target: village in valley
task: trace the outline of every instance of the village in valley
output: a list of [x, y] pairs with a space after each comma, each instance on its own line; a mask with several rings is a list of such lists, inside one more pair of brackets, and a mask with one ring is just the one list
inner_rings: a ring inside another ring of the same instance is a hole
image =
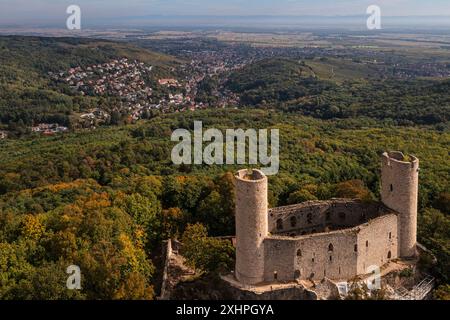
[[[158, 39], [142, 42], [139, 37], [129, 40], [145, 48], [178, 58], [180, 63], [165, 72], [159, 72], [158, 66], [125, 57], [113, 59], [105, 63], [75, 66], [66, 70], [48, 73], [49, 78], [56, 86], [69, 91], [71, 95], [92, 98], [97, 101], [90, 106], [75, 111], [70, 114], [70, 120], [63, 123], [43, 123], [37, 122], [27, 128], [28, 132], [50, 136], [80, 129], [93, 130], [100, 126], [133, 123], [141, 119], [149, 119], [158, 115], [212, 108], [238, 107], [245, 104], [237, 92], [232, 92], [226, 84], [232, 74], [261, 60], [282, 57], [295, 60], [310, 69], [313, 77], [322, 76], [323, 80], [334, 80], [335, 70], [342, 64], [367, 70], [372, 76], [381, 80], [391, 78], [402, 80], [414, 79], [418, 77], [445, 78], [450, 76], [450, 65], [430, 59], [419, 63], [404, 59], [401, 55], [387, 55], [386, 51], [364, 46], [340, 46], [333, 44], [326, 46], [311, 44], [300, 46], [284, 46], [277, 43], [279, 37], [248, 36], [247, 42], [238, 42], [239, 37], [234, 34], [223, 41], [191, 35], [191, 38]], [[0, 132], [0, 139], [5, 139], [13, 135], [4, 127]], [[317, 75], [311, 66], [317, 66], [322, 75]], [[323, 41], [338, 41], [331, 37]], [[270, 42], [261, 44], [262, 40]]]
[[[67, 85], [78, 94], [84, 96], [105, 97], [114, 98], [115, 104], [103, 109], [98, 107], [79, 114], [79, 122], [83, 123], [83, 128], [95, 129], [96, 126], [113, 122], [114, 113], [126, 113], [130, 123], [142, 119], [148, 119], [154, 113], [182, 112], [188, 110], [192, 111], [209, 107], [208, 103], [201, 102], [196, 99], [199, 84], [208, 76], [213, 76], [229, 70], [221, 60], [215, 59], [210, 59], [205, 63], [207, 59], [194, 60], [180, 67], [179, 73], [188, 75], [183, 79], [179, 80], [174, 78], [157, 78], [151, 73], [154, 67], [140, 61], [121, 58], [104, 64], [92, 65], [84, 68], [80, 66], [56, 74], [50, 73], [51, 78], [55, 81]], [[69, 128], [55, 124], [40, 123], [31, 128], [31, 132], [39, 132], [45, 135], [50, 135], [68, 131]], [[222, 95], [219, 105], [224, 107], [228, 104], [238, 104], [238, 98], [230, 93], [227, 97]]]

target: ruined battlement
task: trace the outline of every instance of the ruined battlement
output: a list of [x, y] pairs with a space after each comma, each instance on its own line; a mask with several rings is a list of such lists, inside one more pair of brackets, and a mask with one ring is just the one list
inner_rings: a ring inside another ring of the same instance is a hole
[[394, 167], [397, 169], [414, 171], [419, 169], [419, 162], [418, 158], [412, 155], [405, 155], [401, 152], [395, 151], [391, 152], [385, 152], [382, 156], [383, 166], [387, 166]]
[[293, 236], [344, 229], [347, 229], [359, 225], [382, 215], [395, 212], [379, 202], [370, 202], [358, 200], [340, 199], [333, 199], [328, 201], [309, 201], [299, 204], [283, 207], [274, 208], [269, 210], [269, 231], [273, 234], [289, 233]]

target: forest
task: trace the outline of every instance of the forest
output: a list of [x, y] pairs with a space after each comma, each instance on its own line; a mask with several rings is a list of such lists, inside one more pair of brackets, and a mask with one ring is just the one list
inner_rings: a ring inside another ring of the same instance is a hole
[[[336, 80], [323, 78], [319, 72], [320, 60], [311, 62], [307, 60], [300, 61], [286, 58], [275, 58], [259, 61], [231, 74], [224, 87], [240, 95], [242, 105], [266, 108], [275, 105], [280, 109], [322, 119], [349, 118], [362, 116], [382, 120], [389, 120], [399, 125], [413, 125], [418, 124], [437, 125], [441, 128], [447, 127], [450, 116], [450, 80], [417, 79], [399, 81], [393, 78], [383, 79], [376, 77], [371, 77], [370, 70], [365, 74], [361, 71], [360, 77], [355, 76], [351, 69], [343, 71], [338, 69], [335, 76]], [[356, 64], [348, 68], [363, 68]]]
[[[334, 78], [323, 75], [323, 67], [333, 62], [325, 59], [270, 58], [253, 62], [220, 78], [216, 75], [205, 77], [198, 85], [198, 100], [216, 101], [213, 92], [224, 89], [239, 94], [241, 105], [164, 114], [156, 113], [138, 122], [116, 121], [92, 130], [76, 130], [48, 137], [29, 134], [27, 127], [41, 121], [71, 126], [73, 115], [99, 106], [106, 107], [117, 102], [114, 98], [76, 94], [66, 85], [51, 80], [49, 74], [73, 67], [102, 63], [122, 56], [155, 65], [155, 77], [184, 76], [176, 71], [181, 59], [141, 48], [157, 49], [163, 43], [139, 43], [140, 48], [131, 44], [89, 39], [21, 37], [0, 37], [0, 129], [11, 133], [8, 139], [0, 139], [0, 299], [155, 299], [160, 293], [162, 242], [170, 238], [182, 239], [189, 265], [204, 274], [214, 275], [233, 269], [234, 249], [229, 242], [216, 238], [234, 235], [234, 198], [233, 173], [244, 166], [172, 165], [170, 154], [175, 143], [170, 141], [172, 132], [181, 128], [193, 130], [194, 121], [202, 121], [204, 129], [280, 129], [280, 173], [269, 180], [269, 202], [272, 207], [312, 200], [340, 197], [379, 200], [380, 155], [386, 150], [397, 150], [417, 156], [421, 162], [419, 200], [419, 241], [432, 251], [439, 264], [430, 267], [440, 286], [435, 298], [449, 298], [450, 242], [450, 181], [449, 150], [450, 80], [420, 79], [401, 80], [370, 78], [371, 69], [362, 67], [361, 63], [346, 63], [346, 69], [333, 70]], [[66, 267], [78, 264], [82, 273], [82, 290], [76, 291], [66, 289]], [[192, 40], [187, 47], [193, 51], [224, 46], [221, 42], [205, 41], [202, 45]], [[165, 53], [177, 52], [180, 44], [163, 47]]]
[[[157, 295], [158, 257], [162, 240], [172, 237], [189, 241], [188, 252], [201, 253], [188, 255], [193, 266], [210, 274], [232, 269], [233, 250], [229, 243], [209, 237], [234, 235], [234, 198], [232, 173], [240, 166], [175, 166], [170, 163], [170, 152], [174, 144], [169, 138], [174, 128], [192, 129], [194, 120], [202, 120], [205, 128], [279, 128], [281, 133], [280, 174], [270, 178], [269, 198], [271, 206], [335, 197], [378, 199], [380, 156], [383, 151], [395, 149], [414, 154], [421, 159], [419, 240], [433, 251], [439, 262], [434, 271], [442, 285], [448, 284], [450, 229], [449, 210], [450, 206], [448, 153], [449, 133], [417, 127], [401, 127], [367, 118], [323, 120], [272, 110], [230, 110], [226, 109], [190, 112], [163, 116], [126, 126], [102, 128], [94, 132], [69, 134], [37, 139], [25, 138], [0, 142], [0, 243], [2, 276], [0, 298], [49, 299], [152, 299]], [[65, 268], [70, 264], [79, 265], [83, 271], [84, 289], [75, 293], [64, 288]]]

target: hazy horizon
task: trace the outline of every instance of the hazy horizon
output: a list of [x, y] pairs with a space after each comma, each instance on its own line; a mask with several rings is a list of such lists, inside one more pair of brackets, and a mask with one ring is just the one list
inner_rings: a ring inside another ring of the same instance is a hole
[[[169, 29], [207, 29], [216, 28], [249, 30], [253, 29], [276, 30], [321, 30], [325, 29], [354, 30], [366, 30], [367, 15], [339, 15], [331, 16], [309, 15], [296, 16], [290, 15], [218, 15], [214, 16], [208, 15], [137, 15], [135, 16], [94, 19], [94, 20], [83, 17], [82, 24], [83, 28], [96, 29], [109, 28], [132, 29], [136, 28]], [[382, 30], [386, 31], [405, 30], [426, 30], [435, 29], [441, 31], [450, 31], [450, 16], [437, 15], [435, 16], [404, 16], [382, 17]], [[27, 21], [27, 23], [0, 23], [0, 28], [47, 28], [64, 29], [68, 14], [57, 20], [39, 21]]]
[[[239, 0], [130, 0], [125, 2], [117, 0], [57, 0], [1, 0], [0, 5], [0, 26], [17, 26], [64, 27], [68, 16], [66, 10], [69, 5], [75, 4], [80, 6], [82, 11], [82, 23], [86, 26], [94, 27], [103, 26], [116, 26], [121, 27], [169, 25], [208, 26], [223, 26], [233, 24], [246, 25], [245, 19], [250, 20], [254, 24], [266, 24], [266, 20], [279, 26], [293, 26], [306, 23], [318, 25], [328, 22], [330, 26], [334, 26], [334, 21], [341, 20], [350, 24], [360, 24], [365, 21], [367, 6], [374, 4], [380, 6], [382, 16], [389, 27], [397, 24], [414, 28], [418, 25], [434, 26], [450, 26], [450, 5], [448, 0], [431, 0], [425, 2], [421, 0], [317, 0], [313, 1], [305, 0], [249, 0], [244, 2]], [[221, 21], [214, 21], [217, 17]], [[288, 20], [282, 22], [280, 18]], [[306, 21], [293, 21], [297, 19]]]

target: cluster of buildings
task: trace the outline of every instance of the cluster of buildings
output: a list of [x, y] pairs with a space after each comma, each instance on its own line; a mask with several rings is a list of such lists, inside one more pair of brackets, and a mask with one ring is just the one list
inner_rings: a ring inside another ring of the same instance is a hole
[[159, 85], [164, 86], [170, 87], [177, 88], [181, 87], [180, 83], [175, 79], [159, 79], [158, 81]]
[[432, 62], [428, 63], [421, 63], [395, 64], [393, 72], [395, 77], [405, 79], [412, 79], [418, 77], [427, 77], [446, 78], [450, 77], [450, 67], [446, 65]]
[[126, 98], [135, 95], [139, 92], [151, 97], [151, 88], [147, 88], [144, 77], [152, 71], [153, 66], [147, 66], [142, 62], [136, 61], [129, 61], [126, 57], [119, 60], [113, 60], [104, 64], [93, 65], [83, 69], [82, 67], [72, 68], [65, 72], [59, 74], [59, 79], [76, 88], [85, 94], [94, 93], [100, 95], [107, 94]]
[[[197, 97], [199, 84], [206, 78], [216, 78], [219, 82], [219, 86], [211, 92], [211, 96], [213, 96], [217, 99], [212, 107], [222, 107], [239, 104], [239, 96], [223, 88], [223, 84], [227, 81], [227, 75], [231, 72], [239, 69], [250, 63], [254, 62], [257, 58], [253, 55], [240, 52], [234, 46], [230, 47], [222, 48], [222, 50], [213, 50], [191, 51], [184, 52], [183, 57], [190, 60], [190, 63], [183, 66], [181, 71], [188, 75], [186, 79], [186, 90], [187, 94], [192, 100]], [[203, 107], [209, 107], [208, 102], [203, 102]]]
[[35, 126], [31, 127], [31, 131], [36, 133], [40, 133], [47, 136], [54, 135], [58, 133], [62, 133], [66, 132], [70, 129], [69, 128], [55, 123], [53, 124], [42, 123]]
[[[125, 110], [136, 117], [141, 114], [144, 109], [148, 109], [154, 107], [152, 99], [153, 90], [148, 83], [153, 66], [149, 66], [142, 62], [135, 60], [132, 61], [126, 58], [118, 59], [102, 64], [92, 65], [85, 68], [81, 67], [72, 68], [67, 71], [56, 74], [51, 74], [54, 80], [61, 81], [69, 85], [83, 95], [103, 96], [116, 97], [120, 99], [120, 104], [114, 107], [121, 111]], [[99, 121], [103, 121], [109, 118], [108, 112], [95, 109], [85, 114], [81, 115], [81, 119], [86, 120]]]
[[142, 62], [122, 58], [102, 64], [72, 68], [65, 72], [51, 75], [54, 80], [64, 82], [83, 95], [115, 97], [119, 98], [117, 105], [109, 106], [107, 110], [96, 108], [79, 116], [84, 127], [93, 127], [100, 123], [107, 123], [111, 117], [111, 113], [115, 111], [125, 114], [134, 121], [142, 118], [152, 110], [158, 110], [164, 113], [174, 111], [194, 110], [198, 108], [204, 108], [204, 104], [195, 104], [195, 98], [197, 81], [201, 81], [203, 77], [193, 77], [192, 81], [181, 82], [174, 78], [162, 78], [157, 81], [159, 88], [165, 94], [156, 96], [150, 82], [152, 75], [153, 66], [149, 66]]
[[[49, 74], [56, 81], [60, 81], [66, 84], [83, 95], [113, 97], [119, 98], [117, 104], [103, 109], [96, 108], [80, 115], [80, 121], [83, 127], [94, 128], [97, 124], [106, 123], [111, 119], [111, 113], [115, 111], [125, 114], [133, 121], [144, 118], [152, 110], [157, 110], [163, 113], [202, 109], [210, 107], [209, 103], [205, 101], [198, 101], [198, 86], [205, 78], [223, 75], [229, 72], [240, 68], [254, 61], [254, 56], [244, 55], [235, 49], [226, 49], [222, 50], [208, 50], [197, 52], [188, 52], [186, 56], [190, 62], [180, 67], [179, 72], [185, 76], [179, 79], [171, 78], [161, 78], [157, 80], [158, 89], [153, 87], [150, 79], [155, 76], [152, 73], [153, 67], [139, 61], [125, 58], [118, 59], [102, 64], [91, 65], [87, 67], [76, 67], [57, 74]], [[237, 105], [240, 99], [237, 95], [222, 88], [217, 88], [210, 94], [216, 98], [213, 107], [232, 105]], [[164, 94], [154, 94], [156, 90], [160, 90]]]

